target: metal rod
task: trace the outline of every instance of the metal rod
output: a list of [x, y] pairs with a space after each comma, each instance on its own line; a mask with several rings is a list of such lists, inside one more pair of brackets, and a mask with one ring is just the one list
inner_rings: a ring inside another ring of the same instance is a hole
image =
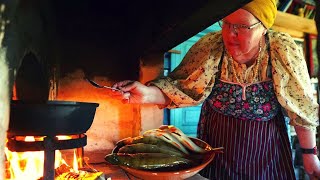
[[[82, 147], [76, 148], [76, 153], [78, 165], [79, 168], [82, 168], [83, 166], [84, 149], [83, 146]], [[80, 133], [78, 136], [79, 140], [80, 139], [82, 135]]]
[[83, 166], [83, 160], [84, 154], [83, 147], [79, 148], [76, 148], [76, 153], [78, 165], [79, 168], [82, 168]]
[[43, 179], [46, 180], [54, 180], [55, 176], [55, 170], [54, 166], [55, 158], [54, 137], [48, 137], [44, 138], [44, 149], [45, 147], [44, 154], [44, 168]]

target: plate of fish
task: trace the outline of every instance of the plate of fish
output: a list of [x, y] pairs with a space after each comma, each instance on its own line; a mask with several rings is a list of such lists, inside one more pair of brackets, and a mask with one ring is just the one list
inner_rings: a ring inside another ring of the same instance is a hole
[[213, 148], [205, 142], [199, 139], [187, 136], [179, 129], [173, 126], [164, 125], [159, 128], [146, 131], [141, 136], [133, 137], [129, 137], [121, 140], [116, 143], [116, 147], [113, 149], [112, 153], [105, 156], [105, 160], [109, 163], [114, 165], [118, 165], [126, 172], [135, 177], [142, 179], [151, 179], [155, 180], [160, 179], [176, 180], [181, 179], [185, 179], [193, 176], [207, 166], [214, 158], [217, 153], [223, 153], [223, 147]]

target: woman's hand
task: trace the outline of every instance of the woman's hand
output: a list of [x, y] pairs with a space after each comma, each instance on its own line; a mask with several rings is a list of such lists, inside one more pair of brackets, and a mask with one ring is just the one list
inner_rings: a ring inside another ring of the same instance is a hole
[[317, 156], [313, 154], [304, 154], [302, 155], [303, 159], [303, 163], [305, 172], [309, 175], [310, 179], [311, 180], [316, 179], [320, 179], [320, 164], [319, 160]]
[[[310, 179], [320, 179], [320, 164], [319, 160], [317, 156], [313, 154], [302, 154], [303, 159], [303, 163], [305, 172], [309, 175]], [[316, 144], [316, 140], [315, 131], [312, 131], [308, 129], [299, 126], [295, 126], [295, 130], [297, 134], [301, 148], [310, 149], [310, 148], [315, 146]]]
[[168, 103], [169, 101], [168, 97], [158, 88], [154, 86], [147, 86], [137, 81], [126, 80], [114, 84], [114, 85], [111, 87], [120, 89], [124, 93], [120, 94], [116, 94], [112, 97], [122, 100], [122, 102], [126, 103], [135, 104], [157, 104], [164, 105]]

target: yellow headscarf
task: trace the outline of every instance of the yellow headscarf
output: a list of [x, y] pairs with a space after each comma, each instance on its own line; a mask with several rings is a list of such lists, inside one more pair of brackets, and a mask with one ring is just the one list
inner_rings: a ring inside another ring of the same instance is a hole
[[276, 0], [253, 0], [253, 1], [249, 3], [242, 7], [242, 9], [244, 9], [251, 13], [252, 14], [258, 19], [259, 19], [266, 28], [270, 28], [273, 24], [275, 20], [277, 11]]

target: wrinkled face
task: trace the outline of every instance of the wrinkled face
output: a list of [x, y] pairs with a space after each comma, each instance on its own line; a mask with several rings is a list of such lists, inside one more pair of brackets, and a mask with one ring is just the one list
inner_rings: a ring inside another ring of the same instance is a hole
[[[226, 17], [222, 20], [225, 22], [222, 28], [222, 34], [224, 43], [227, 50], [234, 59], [240, 61], [253, 58], [258, 51], [259, 47], [259, 43], [263, 36], [266, 32], [266, 28], [260, 23], [258, 19], [253, 16], [252, 14], [245, 10], [239, 9]], [[257, 23], [258, 24], [254, 26], [250, 29], [239, 29], [245, 27], [249, 27]]]

